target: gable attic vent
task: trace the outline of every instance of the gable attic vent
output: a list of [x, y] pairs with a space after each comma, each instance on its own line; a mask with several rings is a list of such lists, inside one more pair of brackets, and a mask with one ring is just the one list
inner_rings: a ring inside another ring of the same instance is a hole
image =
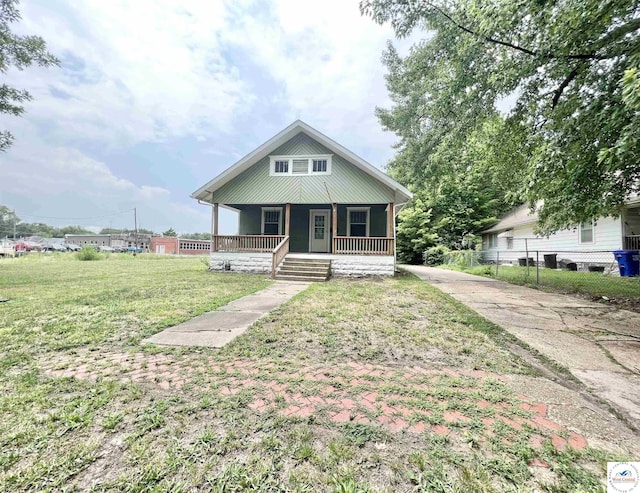
[[292, 174], [308, 174], [308, 159], [293, 159], [292, 172]]

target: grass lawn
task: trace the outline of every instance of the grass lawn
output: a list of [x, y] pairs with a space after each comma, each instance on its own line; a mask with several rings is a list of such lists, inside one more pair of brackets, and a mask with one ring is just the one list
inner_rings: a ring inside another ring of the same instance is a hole
[[313, 285], [221, 350], [140, 346], [140, 341], [151, 334], [270, 284], [266, 276], [207, 272], [201, 259], [113, 256], [101, 261], [79, 262], [69, 255], [0, 260], [0, 297], [12, 300], [0, 305], [0, 491], [333, 491], [337, 492], [396, 491], [480, 492], [493, 491], [602, 492], [608, 457], [601, 451], [583, 447], [568, 430], [545, 427], [535, 403], [528, 404], [499, 378], [504, 373], [535, 375], [534, 370], [504, 347], [511, 337], [434, 288], [412, 277], [360, 281], [338, 280]]
[[470, 268], [461, 268], [454, 266], [441, 266], [447, 268], [459, 270], [473, 274], [496, 278], [510, 283], [529, 286], [561, 293], [571, 294], [575, 293], [597, 297], [605, 296], [612, 299], [623, 299], [640, 300], [640, 279], [615, 276], [594, 272], [580, 272], [539, 268], [539, 284], [536, 283], [536, 267], [530, 267], [528, 276], [526, 267], [512, 266], [499, 266], [497, 278], [495, 265], [483, 265]]

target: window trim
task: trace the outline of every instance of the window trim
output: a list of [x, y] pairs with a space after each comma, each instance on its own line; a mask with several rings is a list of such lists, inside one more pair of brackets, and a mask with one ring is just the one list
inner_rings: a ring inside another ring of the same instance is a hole
[[278, 231], [277, 236], [282, 235], [282, 231], [283, 207], [261, 207], [261, 235], [265, 235], [264, 231], [265, 223], [265, 212], [270, 211], [279, 211], [278, 226]]
[[[365, 211], [367, 213], [366, 218], [366, 237], [370, 237], [370, 211], [371, 207], [347, 207], [347, 228], [346, 233], [347, 233], [346, 237], [351, 237], [351, 225], [350, 214], [352, 211], [359, 212]], [[360, 224], [359, 222], [355, 224]]]
[[[306, 176], [327, 175], [331, 174], [332, 162], [332, 158], [333, 154], [315, 154], [311, 155], [269, 155], [269, 168], [270, 176]], [[293, 159], [300, 160], [307, 159], [307, 173], [303, 174], [293, 174]], [[327, 170], [324, 172], [313, 172], [313, 160], [327, 160]], [[288, 161], [288, 173], [275, 172], [275, 161]]]
[[582, 241], [583, 224], [585, 224], [585, 221], [579, 223], [578, 232], [578, 240], [579, 244], [594, 244], [595, 242], [595, 223], [593, 219], [590, 221], [591, 227], [591, 241]]

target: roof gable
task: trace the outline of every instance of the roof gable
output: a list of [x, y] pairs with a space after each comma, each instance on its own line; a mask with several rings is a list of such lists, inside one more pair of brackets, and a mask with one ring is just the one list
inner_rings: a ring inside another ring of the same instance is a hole
[[491, 227], [481, 232], [482, 233], [492, 233], [510, 229], [514, 227], [525, 225], [537, 222], [538, 218], [536, 211], [532, 213], [529, 204], [523, 204], [513, 209], [507, 214], [501, 217], [499, 221]]
[[211, 194], [231, 181], [294, 138], [298, 134], [303, 133], [331, 152], [341, 157], [354, 166], [377, 180], [382, 184], [390, 188], [406, 202], [412, 198], [412, 194], [404, 187], [375, 167], [328, 137], [298, 119], [292, 124], [253, 151], [248, 154], [222, 173], [194, 192], [191, 196], [196, 199], [206, 201], [210, 200]]

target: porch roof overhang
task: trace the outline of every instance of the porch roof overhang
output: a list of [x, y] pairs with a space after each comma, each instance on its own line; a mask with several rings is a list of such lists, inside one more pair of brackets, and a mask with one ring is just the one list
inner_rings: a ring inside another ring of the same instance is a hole
[[300, 120], [297, 120], [253, 151], [242, 158], [226, 170], [191, 194], [191, 197], [203, 202], [211, 203], [214, 192], [235, 178], [299, 133], [303, 132], [357, 167], [394, 191], [398, 203], [407, 203], [414, 195], [407, 189], [374, 166], [323, 134]]

